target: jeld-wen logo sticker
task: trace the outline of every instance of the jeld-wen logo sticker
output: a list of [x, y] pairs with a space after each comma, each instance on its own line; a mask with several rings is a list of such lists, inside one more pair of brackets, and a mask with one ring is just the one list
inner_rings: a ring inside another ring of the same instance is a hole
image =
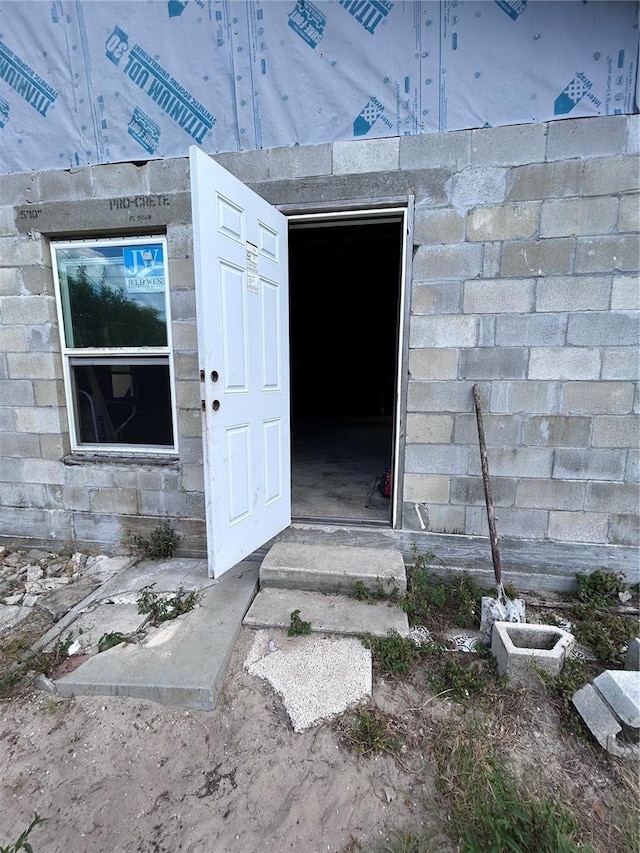
[[201, 104], [151, 56], [137, 43], [129, 50], [127, 34], [117, 25], [105, 43], [105, 52], [110, 61], [117, 65], [125, 58], [124, 73], [196, 142], [201, 143], [216, 121], [213, 115]]

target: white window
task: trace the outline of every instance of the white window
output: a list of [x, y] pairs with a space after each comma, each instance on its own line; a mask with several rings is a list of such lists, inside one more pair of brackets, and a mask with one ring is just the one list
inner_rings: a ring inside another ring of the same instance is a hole
[[167, 453], [176, 451], [176, 433], [170, 327], [168, 269], [166, 240], [161, 237], [53, 242], [52, 252], [72, 450]]

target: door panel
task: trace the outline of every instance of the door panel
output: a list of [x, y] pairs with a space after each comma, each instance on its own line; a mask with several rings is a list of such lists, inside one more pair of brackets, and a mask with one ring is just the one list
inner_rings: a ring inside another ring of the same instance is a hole
[[287, 219], [195, 146], [190, 148], [190, 158], [200, 367], [204, 372], [202, 396], [204, 402], [203, 439], [209, 575], [216, 578], [290, 524], [290, 473]]

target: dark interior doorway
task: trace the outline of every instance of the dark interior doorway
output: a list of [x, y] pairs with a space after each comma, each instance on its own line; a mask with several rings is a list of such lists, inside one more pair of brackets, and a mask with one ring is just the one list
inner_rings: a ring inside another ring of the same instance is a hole
[[393, 447], [398, 358], [398, 340], [402, 247], [402, 218], [395, 216], [382, 219], [302, 220], [290, 224], [289, 240], [292, 484], [292, 516], [296, 519], [318, 519], [391, 524], [391, 496], [384, 494], [385, 475], [393, 470]]

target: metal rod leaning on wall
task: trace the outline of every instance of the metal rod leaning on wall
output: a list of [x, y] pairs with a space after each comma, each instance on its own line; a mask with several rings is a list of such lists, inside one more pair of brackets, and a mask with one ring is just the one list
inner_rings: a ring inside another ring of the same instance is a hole
[[478, 384], [473, 384], [473, 390], [480, 447], [481, 464], [483, 480], [492, 556], [495, 577], [499, 590], [502, 589], [500, 552], [499, 552], [491, 487], [487, 456], [481, 405]]

